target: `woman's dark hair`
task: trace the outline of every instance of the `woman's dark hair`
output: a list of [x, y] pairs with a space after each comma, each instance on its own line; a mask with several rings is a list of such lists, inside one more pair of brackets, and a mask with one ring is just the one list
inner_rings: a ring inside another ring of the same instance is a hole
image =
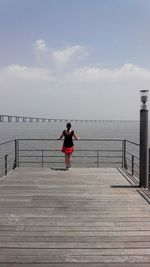
[[71, 127], [71, 123], [69, 121], [66, 125], [66, 126], [69, 131]]

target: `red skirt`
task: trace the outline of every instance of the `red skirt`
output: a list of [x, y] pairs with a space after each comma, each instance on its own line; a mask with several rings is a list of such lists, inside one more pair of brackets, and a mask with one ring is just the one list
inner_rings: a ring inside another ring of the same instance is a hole
[[62, 152], [66, 154], [72, 154], [72, 153], [74, 150], [74, 146], [68, 148], [64, 146], [62, 148]]

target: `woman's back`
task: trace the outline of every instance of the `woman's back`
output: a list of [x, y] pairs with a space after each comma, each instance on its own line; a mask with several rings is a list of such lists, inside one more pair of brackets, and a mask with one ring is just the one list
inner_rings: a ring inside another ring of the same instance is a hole
[[73, 130], [69, 131], [65, 130], [63, 131], [64, 137], [64, 146], [67, 147], [72, 147], [73, 146], [73, 142], [72, 137], [73, 139], [74, 131]]

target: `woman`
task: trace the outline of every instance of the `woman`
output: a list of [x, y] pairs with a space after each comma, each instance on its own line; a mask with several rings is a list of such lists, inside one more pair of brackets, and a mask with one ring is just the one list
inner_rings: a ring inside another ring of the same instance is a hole
[[79, 139], [75, 134], [73, 130], [71, 130], [71, 124], [69, 121], [66, 125], [66, 127], [67, 129], [63, 131], [61, 135], [58, 139], [59, 140], [63, 138], [64, 136], [64, 141], [62, 149], [62, 152], [65, 153], [65, 158], [66, 170], [70, 170], [71, 165], [70, 162], [70, 157], [72, 153], [74, 150], [73, 138], [74, 136], [75, 140], [79, 140]]

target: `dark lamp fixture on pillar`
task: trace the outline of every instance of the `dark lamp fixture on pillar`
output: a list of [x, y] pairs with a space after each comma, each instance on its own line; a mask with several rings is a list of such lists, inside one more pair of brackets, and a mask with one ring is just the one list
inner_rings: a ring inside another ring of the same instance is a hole
[[148, 100], [148, 91], [150, 90], [140, 90], [141, 95], [142, 109], [146, 109], [146, 104]]

